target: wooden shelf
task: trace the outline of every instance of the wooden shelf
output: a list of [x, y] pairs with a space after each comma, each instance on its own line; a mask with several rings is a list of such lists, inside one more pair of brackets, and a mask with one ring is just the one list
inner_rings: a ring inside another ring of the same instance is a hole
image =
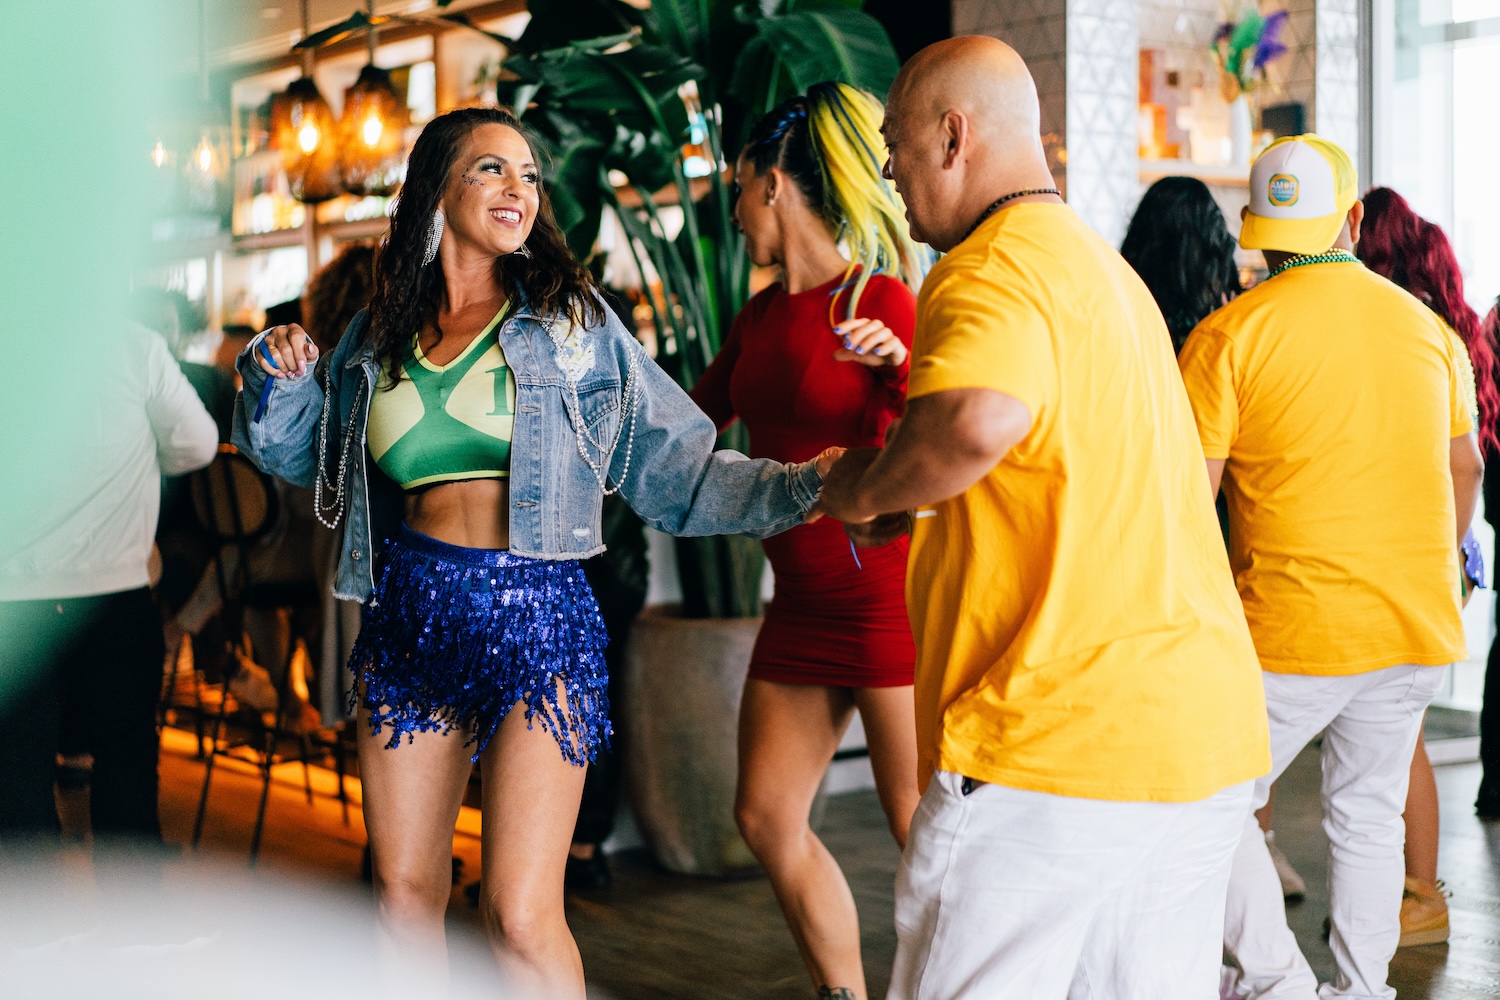
[[1210, 185], [1248, 188], [1249, 166], [1243, 168], [1230, 166], [1205, 165], [1182, 159], [1162, 160], [1140, 159], [1139, 164], [1139, 175], [1142, 182], [1150, 183], [1168, 176], [1183, 176], [1194, 177]]
[[[265, 233], [240, 235], [233, 238], [233, 248], [242, 253], [306, 245], [308, 238], [305, 222], [302, 227], [273, 231]], [[336, 240], [359, 240], [379, 238], [387, 232], [390, 220], [382, 215], [376, 218], [346, 222], [318, 224], [315, 231], [317, 238], [330, 237]]]
[[239, 252], [251, 252], [303, 245], [306, 240], [305, 226], [292, 229], [275, 230], [263, 233], [239, 235], [233, 237], [233, 248]]
[[328, 236], [336, 240], [362, 240], [380, 238], [388, 231], [390, 219], [384, 216], [374, 218], [349, 222], [318, 224], [316, 232], [319, 237]]

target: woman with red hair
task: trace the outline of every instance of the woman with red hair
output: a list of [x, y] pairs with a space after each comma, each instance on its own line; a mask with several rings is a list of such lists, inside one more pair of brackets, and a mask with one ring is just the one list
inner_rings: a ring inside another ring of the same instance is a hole
[[[1367, 267], [1397, 284], [1428, 305], [1445, 323], [1454, 339], [1466, 350], [1459, 357], [1472, 363], [1465, 373], [1470, 407], [1474, 410], [1481, 446], [1488, 454], [1497, 451], [1497, 421], [1500, 417], [1500, 390], [1495, 379], [1496, 347], [1493, 327], [1486, 327], [1464, 298], [1462, 274], [1453, 248], [1441, 228], [1417, 215], [1402, 196], [1387, 187], [1376, 187], [1364, 196], [1364, 221], [1356, 251]], [[1420, 734], [1412, 763], [1406, 807], [1406, 884], [1401, 913], [1401, 946], [1446, 942], [1449, 928], [1445, 894], [1437, 876], [1439, 805], [1434, 775]], [[1471, 529], [1463, 542], [1463, 596], [1467, 601], [1471, 586], [1484, 586], [1482, 556]]]

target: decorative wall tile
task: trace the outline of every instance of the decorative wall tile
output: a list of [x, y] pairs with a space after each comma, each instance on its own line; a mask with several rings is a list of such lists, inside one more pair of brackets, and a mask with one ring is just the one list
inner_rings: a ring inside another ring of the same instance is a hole
[[952, 0], [953, 32], [990, 34], [1007, 42], [1026, 60], [1036, 82], [1042, 111], [1042, 131], [1050, 153], [1057, 150], [1055, 172], [1069, 201], [1086, 221], [1110, 241], [1118, 243], [1138, 196], [1136, 109], [1138, 98], [1137, 0]]
[[[1203, 56], [1219, 22], [1246, 0], [951, 0], [954, 34], [989, 34], [1010, 43], [1026, 60], [1037, 83], [1047, 147], [1059, 153], [1055, 171], [1071, 205], [1105, 237], [1117, 244], [1140, 193], [1137, 153], [1138, 50], [1142, 46], [1178, 54], [1178, 64], [1190, 68], [1189, 85], [1213, 85], [1211, 62]], [[1282, 38], [1289, 51], [1268, 67], [1267, 82], [1259, 96], [1261, 106], [1295, 100], [1305, 106], [1307, 127], [1341, 144], [1356, 158], [1359, 150], [1359, 4], [1365, 0], [1258, 0], [1264, 14], [1285, 8], [1289, 15]]]
[[1352, 157], [1358, 160], [1360, 144], [1360, 126], [1359, 103], [1360, 82], [1359, 19], [1358, 0], [1317, 0], [1315, 100], [1319, 134], [1341, 144]]

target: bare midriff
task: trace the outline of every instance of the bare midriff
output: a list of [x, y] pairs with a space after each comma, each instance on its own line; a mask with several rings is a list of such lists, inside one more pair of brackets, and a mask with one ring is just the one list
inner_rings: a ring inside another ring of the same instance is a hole
[[508, 479], [488, 478], [439, 483], [410, 492], [406, 495], [404, 519], [407, 526], [419, 533], [453, 545], [481, 549], [509, 549], [508, 517], [509, 501]]

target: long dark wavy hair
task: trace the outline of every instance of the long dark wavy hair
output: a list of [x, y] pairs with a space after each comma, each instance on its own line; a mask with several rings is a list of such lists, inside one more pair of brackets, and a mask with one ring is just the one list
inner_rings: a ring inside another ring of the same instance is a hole
[[[395, 370], [412, 357], [414, 338], [426, 323], [435, 326], [445, 290], [440, 257], [424, 267], [423, 256], [432, 220], [446, 189], [452, 167], [469, 135], [480, 126], [497, 123], [515, 129], [527, 139], [539, 164], [543, 156], [537, 142], [510, 111], [497, 108], [463, 108], [435, 117], [424, 127], [414, 145], [387, 239], [375, 261], [374, 291], [369, 307], [371, 344], [377, 360]], [[539, 209], [526, 243], [530, 258], [515, 253], [495, 259], [496, 279], [513, 300], [522, 292], [532, 309], [543, 315], [565, 315], [579, 325], [594, 326], [605, 321], [593, 277], [572, 255], [557, 224], [544, 186], [539, 183]]]
[[1496, 346], [1492, 333], [1483, 326], [1477, 313], [1465, 300], [1462, 273], [1453, 247], [1441, 227], [1417, 215], [1402, 195], [1387, 187], [1375, 187], [1364, 196], [1364, 220], [1356, 252], [1367, 267], [1411, 293], [1439, 315], [1458, 335], [1467, 348], [1474, 371], [1480, 415], [1479, 435], [1486, 448], [1494, 451], [1499, 443], [1497, 425], [1500, 420], [1500, 388], [1496, 384]]
[[1234, 255], [1235, 243], [1225, 224], [1223, 214], [1206, 185], [1195, 178], [1173, 176], [1157, 180], [1143, 195], [1121, 245], [1121, 254], [1147, 285], [1166, 321], [1175, 350], [1180, 350], [1189, 333], [1203, 318], [1242, 291]]

